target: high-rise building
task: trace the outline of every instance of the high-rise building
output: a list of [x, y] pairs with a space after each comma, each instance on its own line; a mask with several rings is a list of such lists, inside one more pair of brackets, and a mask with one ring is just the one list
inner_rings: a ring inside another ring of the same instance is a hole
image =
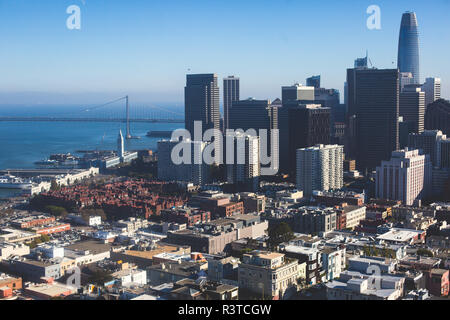
[[229, 111], [232, 106], [232, 103], [240, 100], [240, 79], [234, 76], [230, 76], [223, 79], [223, 95], [224, 117], [224, 131], [229, 128]]
[[208, 129], [215, 129], [220, 130], [220, 117], [219, 94], [219, 90], [217, 76], [216, 74], [189, 74], [187, 78], [185, 90], [185, 127], [191, 134], [192, 138], [194, 138], [194, 121], [202, 121], [202, 133]]
[[306, 79], [306, 86], [315, 87], [313, 88], [319, 89], [321, 86], [321, 76], [319, 75], [315, 76], [313, 76], [309, 78]]
[[269, 131], [273, 129], [278, 129], [278, 108], [272, 106], [270, 100], [256, 100], [252, 98], [248, 98], [250, 99], [237, 101], [233, 102], [233, 105], [229, 112], [229, 129], [235, 130], [237, 129], [241, 129], [245, 131], [249, 129], [254, 129], [258, 132], [258, 129], [266, 129]]
[[430, 155], [430, 159], [434, 167], [439, 166], [439, 157], [440, 159], [439, 144], [441, 140], [446, 140], [446, 135], [443, 134], [442, 131], [436, 130], [426, 130], [419, 134], [415, 133], [409, 134], [408, 141], [408, 149], [419, 149], [424, 154]]
[[440, 130], [446, 135], [450, 136], [450, 102], [444, 99], [440, 99], [427, 106], [425, 117], [425, 129], [430, 130]]
[[441, 168], [450, 169], [450, 138], [448, 138], [444, 135], [438, 142], [437, 150], [437, 154], [438, 158], [437, 167]]
[[400, 92], [402, 92], [406, 86], [414, 84], [414, 80], [413, 76], [411, 72], [401, 72], [400, 75]]
[[397, 69], [349, 69], [347, 77], [349, 96], [349, 115], [354, 116], [355, 135], [351, 138], [357, 142], [354, 145], [357, 152], [352, 152], [357, 161], [357, 166], [360, 171], [369, 170], [373, 170], [380, 164], [382, 160], [389, 160], [392, 151], [397, 150], [399, 146], [399, 127], [398, 123], [399, 113], [399, 73]]
[[411, 72], [414, 78], [413, 83], [417, 84], [421, 83], [420, 81], [419, 48], [419, 35], [417, 18], [415, 12], [407, 12], [403, 14], [400, 29], [399, 41], [398, 50], [398, 67], [401, 72]]
[[[322, 104], [322, 107], [330, 108], [331, 112], [330, 122], [331, 130], [334, 126], [335, 122], [339, 122], [338, 120], [342, 113], [342, 111], [340, 108], [340, 95], [339, 90], [335, 89], [315, 88], [315, 99], [314, 104]], [[341, 119], [342, 121], [346, 119]], [[345, 115], [345, 110], [344, 113]]]
[[368, 56], [366, 53], [366, 57], [362, 58], [359, 58], [355, 59], [354, 63], [354, 67], [355, 69], [360, 68], [368, 68]]
[[426, 78], [426, 82], [422, 85], [422, 89], [425, 93], [425, 105], [426, 107], [430, 104], [441, 98], [441, 79], [439, 78]]
[[124, 141], [124, 139], [121, 130], [119, 130], [119, 133], [117, 141], [118, 155], [121, 159], [123, 159], [125, 154]]
[[309, 101], [311, 102], [315, 100], [315, 98], [314, 87], [310, 86], [301, 86], [303, 85], [297, 83], [292, 86], [283, 86], [282, 89], [282, 101], [283, 105], [288, 102], [291, 101], [295, 101], [299, 100], [304, 101]]
[[[203, 152], [207, 144], [207, 142], [186, 140], [186, 141], [163, 140], [158, 142], [158, 179], [165, 181], [178, 181], [191, 182], [197, 185], [203, 185], [209, 182], [209, 167], [203, 160]], [[185, 149], [190, 151], [190, 155], [188, 163], [176, 163], [172, 157], [172, 152], [175, 146], [180, 144], [184, 145]]]
[[406, 85], [400, 95], [399, 114], [403, 117], [403, 121], [408, 122], [410, 126], [411, 131], [409, 132], [419, 133], [423, 132], [424, 128], [425, 108], [425, 92], [422, 91], [421, 88], [416, 85]]
[[[236, 133], [232, 136], [234, 137], [233, 149], [233, 154], [227, 154], [227, 182], [233, 184], [238, 185], [240, 191], [257, 191], [259, 188], [259, 179], [261, 170], [260, 165], [260, 158], [259, 137], [240, 133]], [[227, 144], [227, 153], [231, 151]], [[225, 139], [228, 139], [229, 135], [225, 135]], [[233, 159], [232, 163], [228, 160], [232, 158]]]
[[296, 173], [297, 188], [303, 191], [304, 195], [308, 196], [312, 195], [313, 191], [325, 191], [337, 189], [341, 189], [343, 185], [343, 165], [344, 157], [343, 146], [335, 145], [318, 145], [313, 147], [298, 149], [297, 152], [297, 175]]
[[292, 101], [283, 104], [283, 106], [279, 111], [280, 143], [280, 168], [283, 173], [288, 173], [295, 177], [296, 163], [296, 149], [313, 146], [317, 144], [329, 144], [330, 140], [330, 116], [331, 110], [316, 104], [304, 104], [300, 101]]
[[[267, 150], [266, 148], [267, 155], [272, 157], [273, 164], [277, 164], [277, 169], [279, 165], [279, 139], [272, 139], [272, 131], [278, 129], [278, 113], [279, 107], [272, 107], [270, 100], [257, 100], [250, 98], [246, 100], [235, 101], [229, 112], [229, 129], [235, 130], [240, 129], [246, 131], [250, 129], [254, 129], [257, 135], [260, 136], [260, 130], [265, 128], [267, 135]], [[260, 140], [260, 142], [264, 142], [261, 138]]]
[[428, 196], [431, 190], [432, 182], [432, 166], [430, 156], [425, 154], [420, 154], [419, 150], [410, 150], [406, 148], [405, 150], [396, 151], [392, 152], [392, 158], [388, 161], [382, 161], [381, 166], [377, 167], [376, 172], [376, 197], [381, 199], [392, 200], [398, 200], [402, 201], [404, 205], [413, 205], [415, 201], [424, 199]]

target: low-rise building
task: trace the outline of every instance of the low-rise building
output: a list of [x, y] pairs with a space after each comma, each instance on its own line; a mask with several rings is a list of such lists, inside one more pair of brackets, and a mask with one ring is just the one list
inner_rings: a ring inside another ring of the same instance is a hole
[[245, 238], [250, 238], [254, 239], [265, 235], [268, 228], [268, 221], [262, 221], [258, 215], [246, 214], [248, 215], [237, 215], [227, 218], [214, 220], [208, 223], [200, 224], [196, 225], [194, 229], [190, 229], [173, 232], [168, 232], [165, 242], [180, 245], [189, 245], [193, 251], [197, 251], [203, 253], [216, 254], [224, 251], [233, 241]]
[[245, 254], [239, 267], [239, 274], [238, 276], [239, 288], [247, 290], [258, 296], [269, 296], [272, 298], [282, 298], [288, 289], [294, 288], [296, 290], [298, 280], [300, 276], [299, 271], [298, 261], [294, 259], [288, 258], [282, 253], [254, 251], [250, 254]]
[[0, 243], [0, 261], [1, 261], [10, 257], [11, 256], [24, 256], [29, 254], [30, 252], [30, 248], [29, 246], [22, 243], [10, 243], [6, 242], [4, 243]]
[[376, 239], [385, 241], [389, 243], [401, 243], [405, 244], [424, 243], [425, 241], [426, 231], [409, 229], [397, 228], [391, 228], [390, 230], [378, 236]]
[[427, 274], [427, 288], [429, 292], [433, 295], [438, 296], [449, 296], [449, 270], [441, 269], [431, 269]]
[[339, 279], [326, 283], [327, 291], [327, 300], [395, 300], [400, 299], [403, 295], [405, 278], [391, 275], [379, 274], [369, 275], [354, 271], [344, 271], [341, 275]]
[[170, 298], [177, 300], [214, 300], [218, 301], [229, 300], [238, 300], [239, 295], [238, 294], [239, 289], [237, 286], [233, 285], [224, 284], [211, 282], [201, 278], [196, 281], [192, 279], [184, 279], [176, 282], [173, 287], [170, 293]]

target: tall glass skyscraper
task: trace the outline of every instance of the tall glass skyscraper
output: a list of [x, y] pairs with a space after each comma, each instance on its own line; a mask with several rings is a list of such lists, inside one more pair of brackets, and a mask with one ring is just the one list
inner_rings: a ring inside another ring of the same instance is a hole
[[413, 12], [407, 12], [403, 14], [401, 23], [399, 40], [398, 57], [398, 67], [400, 70], [400, 72], [408, 72], [412, 73], [413, 77], [413, 84], [420, 84], [419, 57], [419, 39], [418, 24], [416, 14]]

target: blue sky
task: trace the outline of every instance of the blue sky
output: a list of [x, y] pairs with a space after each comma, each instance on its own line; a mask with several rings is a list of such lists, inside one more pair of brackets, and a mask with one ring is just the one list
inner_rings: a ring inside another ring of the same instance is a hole
[[[379, 68], [390, 68], [396, 66], [399, 27], [402, 13], [409, 10], [416, 12], [419, 20], [421, 51], [421, 75], [442, 77], [443, 94], [447, 99], [450, 95], [450, 71], [448, 60], [450, 49], [450, 0], [353, 1], [255, 0], [214, 0], [168, 1], [128, 0], [69, 0], [0, 0], [0, 104], [77, 103], [96, 103], [128, 93], [135, 101], [150, 102], [182, 102], [186, 73], [217, 73], [220, 78], [234, 74], [241, 78], [241, 97], [272, 98], [280, 97], [281, 86], [296, 82], [305, 83], [305, 77], [321, 73], [323, 87], [342, 89], [347, 68], [352, 66], [355, 58], [364, 56], [367, 48], [373, 65]], [[81, 7], [81, 30], [67, 30], [66, 25], [66, 8], [73, 4]], [[381, 30], [367, 30], [367, 7], [373, 4], [381, 6]]]

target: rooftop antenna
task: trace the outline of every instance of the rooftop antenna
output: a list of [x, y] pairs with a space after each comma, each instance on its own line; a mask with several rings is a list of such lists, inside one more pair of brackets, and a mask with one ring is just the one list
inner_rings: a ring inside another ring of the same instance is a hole
[[373, 68], [374, 67], [373, 64], [368, 55], [368, 50], [366, 50], [366, 62], [367, 60], [370, 64], [370, 67]]

